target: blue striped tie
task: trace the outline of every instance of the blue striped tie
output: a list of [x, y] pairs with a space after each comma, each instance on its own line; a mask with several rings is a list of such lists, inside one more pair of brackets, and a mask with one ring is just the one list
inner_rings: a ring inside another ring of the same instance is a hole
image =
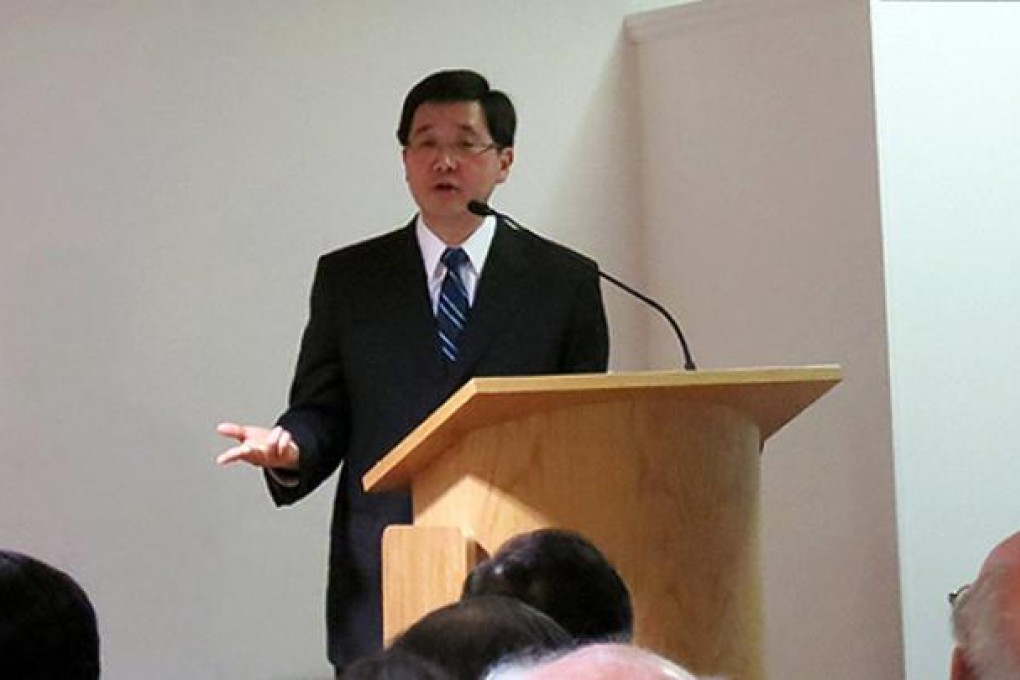
[[466, 253], [460, 248], [447, 248], [440, 259], [447, 269], [440, 292], [437, 313], [437, 321], [440, 349], [443, 356], [450, 364], [458, 359], [458, 341], [466, 324], [469, 307], [467, 291], [461, 276], [461, 268], [468, 260]]

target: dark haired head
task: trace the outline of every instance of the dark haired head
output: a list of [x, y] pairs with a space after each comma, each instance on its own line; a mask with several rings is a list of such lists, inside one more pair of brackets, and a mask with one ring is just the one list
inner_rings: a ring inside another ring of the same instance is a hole
[[0, 677], [24, 680], [93, 680], [100, 675], [99, 640], [95, 613], [85, 593], [70, 576], [38, 560], [19, 553], [0, 550]]
[[477, 565], [468, 576], [464, 585], [463, 598], [481, 595], [502, 595], [516, 598], [549, 615], [578, 641], [615, 640], [629, 641], [633, 633], [633, 614], [629, 591], [623, 580], [612, 565], [594, 544], [575, 532], [555, 529], [544, 529], [517, 536], [504, 543], [492, 558]]
[[527, 651], [550, 651], [570, 646], [571, 637], [551, 618], [516, 599], [494, 596], [485, 596], [455, 603], [431, 612], [409, 628], [393, 642], [391, 650], [405, 651], [430, 659], [443, 667], [456, 678], [464, 680], [475, 680], [490, 666], [510, 654]]
[[478, 73], [467, 70], [447, 70], [434, 73], [422, 80], [409, 91], [404, 101], [396, 137], [402, 146], [408, 146], [414, 115], [420, 105], [427, 103], [478, 102], [484, 113], [488, 129], [493, 141], [499, 149], [513, 147], [516, 124], [516, 114], [512, 103], [508, 96], [500, 91], [491, 89], [487, 80]]
[[363, 657], [346, 668], [339, 676], [340, 680], [455, 680], [454, 676], [435, 663], [409, 651], [394, 648], [386, 650], [370, 657]]

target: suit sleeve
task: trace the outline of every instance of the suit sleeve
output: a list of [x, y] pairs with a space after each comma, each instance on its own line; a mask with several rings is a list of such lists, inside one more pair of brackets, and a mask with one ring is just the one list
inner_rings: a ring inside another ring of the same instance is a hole
[[309, 320], [304, 331], [287, 410], [278, 420], [278, 424], [290, 432], [301, 451], [296, 485], [285, 485], [268, 473], [265, 476], [270, 493], [277, 506], [290, 504], [306, 496], [334, 472], [344, 458], [348, 431], [348, 405], [340, 353], [339, 318], [337, 303], [339, 291], [326, 261], [320, 258], [312, 287]]
[[593, 373], [604, 372], [608, 369], [609, 351], [608, 325], [596, 270], [586, 274], [578, 287], [566, 335], [561, 363], [561, 371], [565, 373]]

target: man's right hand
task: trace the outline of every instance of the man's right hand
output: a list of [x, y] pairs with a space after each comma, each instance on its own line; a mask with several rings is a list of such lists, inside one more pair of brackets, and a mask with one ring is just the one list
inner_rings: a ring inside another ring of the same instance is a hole
[[288, 431], [278, 426], [270, 429], [227, 422], [217, 425], [217, 432], [226, 437], [236, 440], [239, 444], [220, 454], [215, 461], [221, 466], [243, 461], [258, 467], [276, 469], [297, 470], [299, 465], [299, 448]]

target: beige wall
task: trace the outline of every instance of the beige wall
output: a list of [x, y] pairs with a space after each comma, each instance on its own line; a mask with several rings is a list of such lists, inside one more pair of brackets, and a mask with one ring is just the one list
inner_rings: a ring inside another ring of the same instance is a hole
[[900, 533], [906, 673], [910, 680], [944, 677], [952, 645], [945, 594], [974, 578], [987, 552], [1002, 539], [1020, 529], [1020, 498], [1016, 492], [1020, 471], [1015, 422], [1020, 395], [1020, 354], [1016, 351], [1020, 328], [1020, 232], [1020, 192], [1016, 191], [1020, 161], [1020, 4], [957, 2], [920, 3], [872, 1], [875, 44], [876, 90], [889, 305], [890, 364], [896, 449], [897, 511]]
[[[647, 285], [682, 315], [700, 365], [707, 367], [838, 362], [845, 369], [845, 382], [771, 441], [763, 458], [763, 512], [767, 663], [772, 678], [902, 678], [902, 656], [881, 239], [867, 2], [859, 0], [820, 3], [813, 0], [716, 0], [632, 17], [627, 23], [637, 44], [644, 140], [642, 166]], [[651, 333], [652, 361], [667, 362], [674, 351], [667, 333]]]
[[[316, 254], [402, 223], [410, 214], [393, 134], [400, 97], [425, 72], [445, 66], [473, 65], [514, 96], [522, 117], [516, 169], [495, 202], [535, 228], [593, 254], [608, 269], [644, 286], [678, 311], [703, 366], [841, 362], [848, 380], [772, 442], [765, 457], [765, 528], [769, 661], [774, 677], [899, 677], [900, 657], [885, 353], [866, 12], [860, 2], [720, 2], [636, 21], [671, 24], [664, 36], [640, 36], [636, 49], [620, 37], [623, 15], [669, 3], [633, 0], [292, 2], [233, 0], [215, 3], [118, 0], [72, 3], [7, 0], [0, 4], [0, 149], [0, 321], [0, 440], [6, 465], [0, 479], [0, 544], [38, 554], [74, 572], [94, 597], [101, 621], [108, 677], [301, 678], [324, 676], [322, 610], [329, 487], [292, 510], [274, 511], [252, 470], [217, 471], [210, 462], [220, 444], [210, 432], [220, 417], [269, 421], [283, 405]], [[608, 290], [617, 369], [675, 366], [669, 330], [629, 301]]]
[[[267, 422], [283, 407], [317, 254], [398, 225], [411, 214], [393, 131], [405, 89], [432, 69], [469, 64], [514, 95], [522, 117], [516, 167], [510, 183], [496, 195], [498, 206], [548, 234], [587, 251], [624, 276], [637, 271], [635, 142], [621, 38], [623, 14], [662, 3], [629, 1], [479, 2], [464, 0], [338, 2], [102, 0], [76, 2], [0, 1], [0, 150], [0, 320], [0, 451], [0, 544], [38, 554], [77, 575], [97, 602], [109, 678], [306, 678], [324, 674], [323, 592], [330, 485], [298, 507], [276, 512], [253, 470], [216, 470], [214, 425], [221, 417]], [[614, 363], [637, 364], [632, 330], [642, 311], [613, 299]]]

